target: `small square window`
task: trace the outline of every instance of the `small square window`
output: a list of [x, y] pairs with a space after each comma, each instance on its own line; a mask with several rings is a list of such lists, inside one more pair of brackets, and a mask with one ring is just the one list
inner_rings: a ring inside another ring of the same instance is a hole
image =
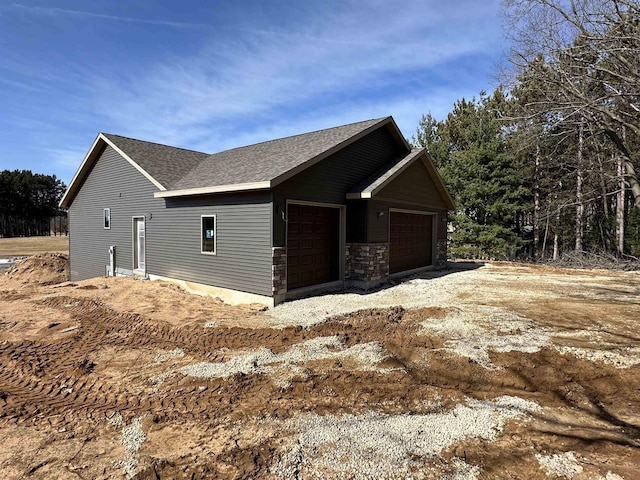
[[217, 235], [216, 220], [216, 215], [201, 216], [201, 253], [216, 255], [216, 239]]
[[104, 229], [110, 229], [111, 225], [110, 224], [110, 208], [104, 208]]

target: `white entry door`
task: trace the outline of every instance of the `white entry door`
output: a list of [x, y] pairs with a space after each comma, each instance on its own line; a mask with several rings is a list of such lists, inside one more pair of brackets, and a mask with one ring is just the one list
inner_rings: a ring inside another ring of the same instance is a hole
[[145, 272], [145, 219], [142, 217], [133, 219], [133, 230], [134, 270], [138, 271]]

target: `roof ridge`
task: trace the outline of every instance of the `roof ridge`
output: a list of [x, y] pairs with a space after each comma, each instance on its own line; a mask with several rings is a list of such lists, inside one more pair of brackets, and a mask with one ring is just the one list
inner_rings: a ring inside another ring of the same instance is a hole
[[318, 133], [326, 131], [338, 129], [351, 126], [362, 123], [375, 122], [371, 124], [379, 123], [391, 117], [387, 116], [385, 117], [375, 118], [346, 124], [333, 127], [331, 127], [295, 134], [255, 143], [236, 147], [209, 154], [211, 156], [246, 148], [280, 141], [297, 137]]
[[169, 148], [180, 150], [207, 155], [212, 155], [209, 153], [200, 151], [181, 147], [178, 147], [161, 143], [138, 139], [132, 137], [104, 132], [99, 132], [102, 134], [108, 137], [108, 136], [119, 137], [124, 139], [131, 140], [143, 143], [151, 144]]

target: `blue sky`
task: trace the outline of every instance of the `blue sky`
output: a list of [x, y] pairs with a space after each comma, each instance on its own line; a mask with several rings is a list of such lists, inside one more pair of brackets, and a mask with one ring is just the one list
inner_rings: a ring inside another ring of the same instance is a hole
[[503, 42], [499, 16], [499, 0], [352, 1], [308, 0], [275, 1], [171, 0], [0, 1], [0, 169], [29, 169], [37, 173], [55, 174], [68, 184], [99, 131], [103, 131], [212, 153], [237, 146], [392, 114], [406, 137], [412, 137], [422, 114], [430, 112], [437, 118], [444, 118], [457, 98], [476, 96], [481, 89], [493, 90], [495, 66], [503, 62]]

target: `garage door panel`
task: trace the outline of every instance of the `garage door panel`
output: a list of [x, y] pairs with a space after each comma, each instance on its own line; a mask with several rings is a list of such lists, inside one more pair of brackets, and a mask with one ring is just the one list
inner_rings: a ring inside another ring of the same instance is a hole
[[314, 256], [314, 262], [318, 264], [327, 264], [329, 263], [329, 259], [328, 255], [324, 254], [318, 254]]
[[300, 247], [299, 241], [297, 239], [291, 241], [288, 247], [291, 250], [298, 250]]
[[298, 228], [287, 228], [287, 282], [288, 290], [327, 282], [339, 279], [339, 208], [305, 205], [288, 204], [288, 226], [292, 224], [298, 225]]
[[389, 260], [390, 274], [427, 266], [432, 264], [432, 234], [433, 216], [420, 214], [391, 211], [390, 216], [390, 251]]

